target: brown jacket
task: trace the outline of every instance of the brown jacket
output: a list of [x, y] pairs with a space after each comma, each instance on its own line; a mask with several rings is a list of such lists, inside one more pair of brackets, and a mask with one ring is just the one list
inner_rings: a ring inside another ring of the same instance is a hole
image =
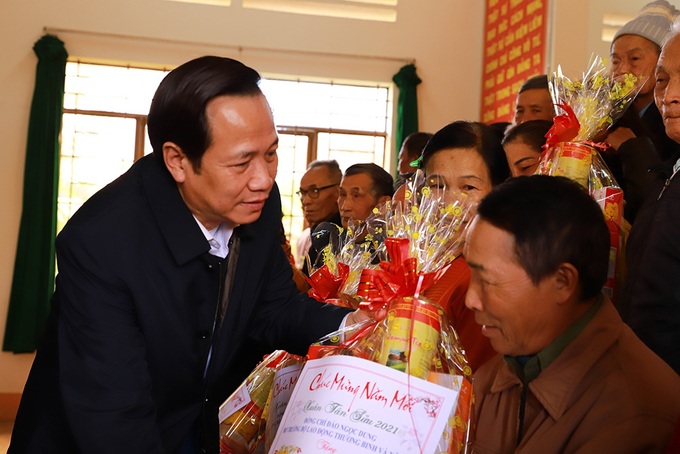
[[474, 424], [476, 428], [472, 453], [645, 453], [664, 452], [680, 414], [680, 377], [638, 339], [628, 326], [623, 323], [610, 301], [605, 301], [594, 317], [570, 345], [544, 370], [528, 384], [523, 435], [517, 447], [518, 418], [521, 392], [521, 382], [512, 369], [499, 355], [480, 368], [473, 378], [476, 399]]

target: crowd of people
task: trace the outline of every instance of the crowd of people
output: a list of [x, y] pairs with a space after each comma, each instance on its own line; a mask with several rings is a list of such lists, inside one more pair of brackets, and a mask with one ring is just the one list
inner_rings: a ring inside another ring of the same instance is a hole
[[233, 59], [201, 56], [170, 71], [155, 93], [147, 120], [153, 152], [84, 204], [61, 232], [56, 243], [59, 271], [48, 327], [28, 379], [14, 427], [9, 453], [218, 452], [217, 409], [261, 358], [259, 348], [304, 354], [311, 342], [346, 325], [385, 315], [320, 303], [306, 294], [305, 280], [319, 265], [319, 232], [361, 224], [381, 202], [403, 200], [405, 184], [419, 168], [430, 188], [447, 194], [462, 193], [479, 203], [461, 254], [424, 296], [444, 308], [462, 344], [473, 372], [475, 400], [470, 452], [679, 452], [680, 448], [680, 265], [680, 131], [680, 23], [677, 9], [665, 0], [655, 0], [616, 33], [611, 46], [611, 76], [616, 79], [634, 73], [642, 85], [625, 116], [599, 136], [605, 160], [624, 191], [626, 223], [625, 275], [614, 302], [601, 292], [610, 267], [610, 234], [600, 206], [579, 184], [564, 177], [534, 175], [556, 112], [546, 74], [529, 78], [518, 91], [513, 122], [490, 126], [476, 121], [454, 121], [433, 133], [417, 132], [406, 137], [400, 151], [397, 179], [375, 163], [356, 163], [343, 171], [335, 160], [310, 162], [297, 190], [306, 223], [293, 258], [282, 248], [280, 195], [275, 183], [278, 140], [270, 108], [259, 87], [259, 73]]

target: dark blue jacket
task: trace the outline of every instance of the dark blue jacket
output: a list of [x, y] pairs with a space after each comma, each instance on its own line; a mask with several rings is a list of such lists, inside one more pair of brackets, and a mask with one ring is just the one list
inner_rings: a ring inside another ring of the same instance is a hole
[[[626, 249], [627, 277], [617, 305], [622, 318], [634, 331], [643, 342], [680, 374], [680, 174], [669, 181], [672, 172], [672, 166], [680, 156], [677, 152], [672, 158], [656, 168], [660, 177], [645, 203], [638, 213], [629, 236]], [[666, 181], [670, 182], [664, 190]]]
[[[261, 351], [255, 352], [254, 345], [304, 354], [310, 343], [337, 328], [347, 311], [319, 303], [297, 292], [290, 267], [279, 241], [281, 208], [279, 190], [274, 187], [260, 217], [255, 223], [239, 227], [233, 232], [240, 238], [240, 249], [227, 311], [221, 329], [213, 329], [226, 262], [209, 254], [209, 245], [183, 200], [172, 177], [160, 161], [150, 155], [139, 160], [130, 170], [89, 199], [64, 228], [57, 239], [58, 275], [47, 332], [28, 378], [13, 433], [9, 453], [175, 453], [191, 429], [198, 430], [204, 452], [218, 453], [217, 408], [253, 368]], [[209, 368], [205, 368], [211, 344], [213, 348]]]

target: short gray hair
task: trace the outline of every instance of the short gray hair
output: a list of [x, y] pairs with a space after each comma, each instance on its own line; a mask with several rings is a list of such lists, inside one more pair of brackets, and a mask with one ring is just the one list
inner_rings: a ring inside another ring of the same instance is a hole
[[343, 173], [342, 172], [337, 161], [335, 160], [315, 160], [308, 164], [307, 171], [308, 171], [314, 168], [322, 167], [326, 167], [330, 174], [332, 181], [339, 184], [342, 178]]

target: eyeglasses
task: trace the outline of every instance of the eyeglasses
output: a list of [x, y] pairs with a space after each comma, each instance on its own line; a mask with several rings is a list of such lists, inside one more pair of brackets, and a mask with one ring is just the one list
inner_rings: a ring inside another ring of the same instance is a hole
[[313, 187], [307, 190], [300, 189], [296, 193], [301, 200], [308, 194], [310, 198], [314, 199], [318, 198], [320, 191], [339, 185], [339, 183], [335, 183], [337, 184], [333, 184], [321, 187]]

